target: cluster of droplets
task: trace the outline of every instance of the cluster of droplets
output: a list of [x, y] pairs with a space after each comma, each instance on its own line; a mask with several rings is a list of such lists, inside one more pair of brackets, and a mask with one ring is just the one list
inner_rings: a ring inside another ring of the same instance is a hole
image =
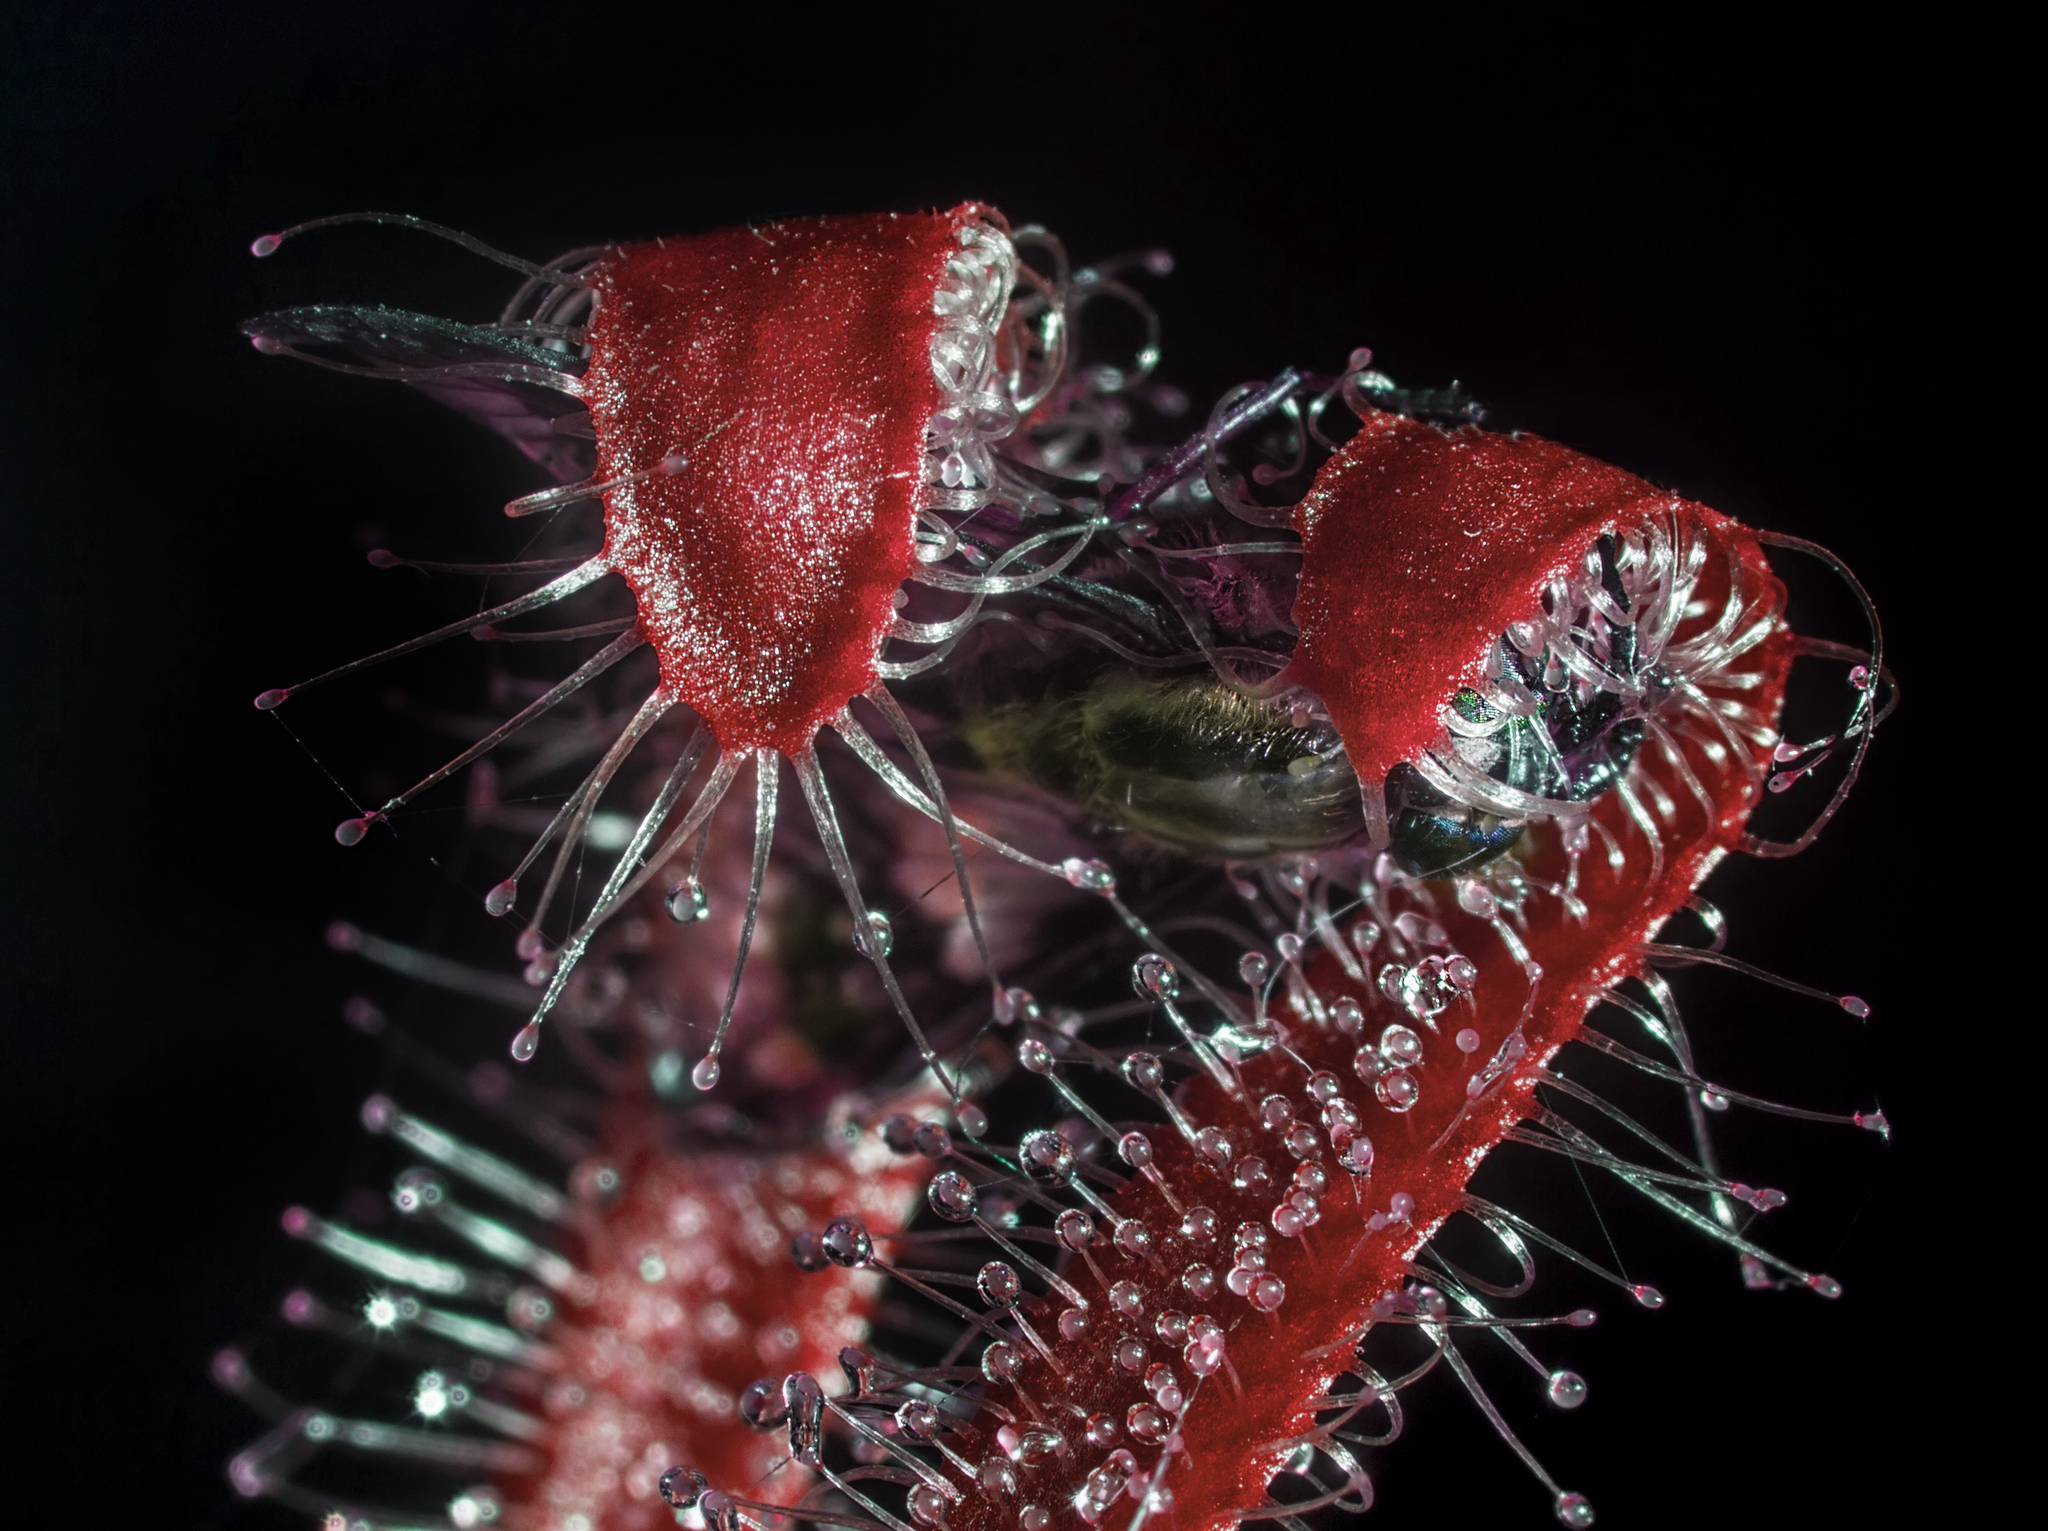
[[1016, 429], [1017, 406], [1000, 386], [997, 331], [1008, 304], [1018, 262], [1008, 235], [979, 220], [963, 224], [958, 231], [959, 251], [949, 258], [933, 298], [933, 311], [940, 321], [930, 340], [931, 365], [943, 399], [927, 424], [926, 513], [921, 516], [915, 551], [922, 562], [935, 563], [951, 556], [960, 545], [951, 524], [930, 511], [970, 514], [984, 508], [996, 476], [992, 445]]

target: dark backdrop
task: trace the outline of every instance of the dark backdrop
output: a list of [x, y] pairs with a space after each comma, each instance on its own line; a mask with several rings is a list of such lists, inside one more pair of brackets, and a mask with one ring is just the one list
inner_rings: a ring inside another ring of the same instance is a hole
[[[1755, 1172], [1793, 1191], [1780, 1244], [1844, 1280], [1843, 1301], [1741, 1292], [1727, 1261], [1677, 1239], [1661, 1245], [1670, 1310], [1614, 1322], [1578, 1349], [1594, 1401], [1541, 1442], [1557, 1475], [1592, 1495], [1609, 1524], [1902, 1525], [1972, 1482], [1948, 1430], [1984, 1409], [1965, 1374], [1983, 1330], [1936, 1330], [1948, 1247], [1975, 1238], [1940, 1156], [1958, 1094], [1956, 964], [1977, 920], [1937, 860], [2001, 877], [2009, 854], [1950, 740], [1977, 741], [1987, 605], [2025, 587], [1992, 459], [2012, 399], [2000, 374], [1998, 86], [1947, 34], [1700, 10], [1684, 20], [1412, 6], [1254, 7], [1224, 26], [1172, 9], [936, 6], [906, 13], [512, 4], [305, 7], [279, 5], [11, 7], [0, 33], [6, 563], [4, 1082], [7, 1504], [46, 1504], [37, 1524], [268, 1525], [229, 1497], [219, 1463], [257, 1427], [205, 1380], [210, 1350], [257, 1324], [306, 1264], [275, 1221], [287, 1201], [333, 1205], [349, 1183], [376, 1050], [336, 1019], [358, 978], [319, 939], [333, 915], [415, 932], [444, 890], [423, 862], [331, 843], [342, 806], [313, 755], [361, 781], [380, 753], [379, 687], [306, 707], [309, 754], [247, 704], [254, 691], [365, 648], [387, 590], [361, 563], [365, 538], [458, 557], [503, 546], [497, 503], [536, 482], [520, 459], [419, 398], [264, 361], [235, 336], [236, 319], [282, 302], [376, 298], [477, 319], [497, 306], [500, 274], [425, 240], [349, 231], [256, 266], [249, 238], [296, 219], [367, 206], [419, 212], [527, 254], [778, 214], [987, 201], [1060, 231], [1080, 258], [1165, 243], [1166, 374], [1200, 399], [1290, 361], [1329, 367], [1362, 342], [1404, 383], [1463, 380], [1504, 414], [1759, 524], [1824, 540], [1861, 572], [1885, 611], [1906, 701], [1841, 822], [1799, 863], [1731, 868], [1718, 885], [1744, 956], [1872, 1000], [1872, 1026], [1720, 990], [1759, 1048], [1783, 1048], [1809, 1101], [1885, 1104], [1899, 1130], [1891, 1150], [1788, 1130]], [[1542, 1500], [1464, 1405], [1439, 1392], [1384, 1461], [1377, 1524], [1548, 1524]], [[1852, 612], [1814, 585], [1821, 625], [1854, 639]]]

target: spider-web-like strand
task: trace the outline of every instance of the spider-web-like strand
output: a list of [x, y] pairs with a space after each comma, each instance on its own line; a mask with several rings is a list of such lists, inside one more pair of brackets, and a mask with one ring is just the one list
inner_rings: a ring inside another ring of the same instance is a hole
[[459, 755], [385, 803], [377, 812], [378, 817], [386, 816], [495, 748], [498, 744], [525, 728], [639, 647], [645, 641], [637, 630], [625, 632], [542, 696]]

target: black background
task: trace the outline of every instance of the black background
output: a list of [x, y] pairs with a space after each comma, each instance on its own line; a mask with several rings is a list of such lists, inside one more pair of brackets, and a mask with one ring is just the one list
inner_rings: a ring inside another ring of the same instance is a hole
[[[1576, 1417], [1534, 1427], [1550, 1466], [1616, 1525], [1906, 1525], [1968, 1494], [1959, 1427], [1988, 1407], [1967, 1380], [1983, 1332], [1955, 1310], [2009, 1297], [1942, 1277], [1948, 1250], [1986, 1236], [1943, 1191], [1962, 993], [1946, 979], [1978, 916], [1936, 861], [1956, 784], [1948, 742], [1982, 730], [1983, 606], [2025, 587], [1995, 458], [2013, 400], [1996, 362], [2010, 324], [1996, 276], [2009, 213], [1995, 73], [1954, 34], [1701, 9], [1687, 18], [1383, 6], [1250, 8], [1227, 24], [1174, 8], [705, 9], [556, 6], [75, 5], [11, 8], [0, 34], [5, 476], [5, 1042], [5, 1496], [10, 1524], [268, 1525], [231, 1501], [219, 1465], [257, 1426], [205, 1380], [208, 1353], [257, 1324], [305, 1263], [275, 1222], [285, 1202], [332, 1205], [348, 1185], [376, 1050], [335, 1018], [356, 979], [319, 937], [337, 913], [409, 932], [444, 890], [417, 858], [338, 851], [327, 833], [344, 808], [310, 755], [247, 704], [253, 692], [362, 650], [408, 621], [360, 559], [367, 526], [432, 557], [504, 548], [500, 501], [537, 483], [513, 453], [418, 398], [264, 361], [234, 334], [236, 319], [285, 302], [369, 298], [482, 319], [507, 291], [498, 272], [425, 240], [350, 231], [251, 262], [255, 233], [359, 206], [416, 211], [527, 254], [794, 212], [941, 205], [974, 196], [1061, 232], [1079, 258], [1162, 243], [1180, 258], [1160, 293], [1169, 377], [1199, 399], [1288, 362], [1330, 367], [1362, 342], [1404, 383], [1462, 380], [1508, 416], [1753, 522], [1825, 541], [1857, 568], [1880, 602], [1906, 699], [1846, 814], [1801, 862], [1729, 868], [1717, 885], [1746, 957], [1871, 999], [1872, 1024], [1715, 990], [1807, 1101], [1885, 1105], [1899, 1131], [1891, 1150], [1802, 1131], [1766, 1135], [1754, 1175], [1793, 1192], [1779, 1245], [1843, 1278], [1843, 1301], [1741, 1292], [1725, 1259], [1653, 1234], [1667, 1312], [1615, 1320], [1575, 1351], [1594, 1398]], [[1440, 1390], [1381, 1464], [1378, 1524], [1550, 1524], [1540, 1496], [1467, 1409]], [[378, 687], [294, 715], [321, 758], [359, 785], [380, 757]], [[1809, 581], [1820, 629], [1853, 640], [1853, 612]], [[1999, 876], [2006, 847], [1969, 841], [1963, 875]], [[495, 1042], [437, 1037], [460, 1056]]]

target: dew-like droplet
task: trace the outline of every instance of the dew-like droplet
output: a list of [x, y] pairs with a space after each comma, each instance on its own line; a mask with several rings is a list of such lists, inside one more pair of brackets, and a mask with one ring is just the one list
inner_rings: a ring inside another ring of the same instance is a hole
[[1042, 1076], [1050, 1073], [1053, 1066], [1053, 1060], [1050, 1050], [1041, 1038], [1030, 1037], [1021, 1042], [1017, 1049], [1018, 1062], [1028, 1072]]
[[987, 1347], [982, 1354], [980, 1368], [986, 1380], [993, 1383], [1013, 1382], [1023, 1369], [1023, 1357], [1016, 1347], [1004, 1341], [996, 1341]]
[[1072, 1178], [1076, 1156], [1070, 1142], [1058, 1132], [1048, 1129], [1037, 1129], [1025, 1134], [1019, 1145], [1018, 1156], [1026, 1172], [1038, 1183], [1049, 1186], [1064, 1185]]
[[863, 927], [855, 932], [855, 945], [858, 950], [873, 961], [879, 961], [888, 957], [893, 949], [893, 925], [885, 912], [871, 909], [865, 914]]
[[971, 1140], [978, 1140], [985, 1136], [989, 1128], [989, 1120], [984, 1110], [971, 1101], [962, 1101], [955, 1108], [955, 1123], [962, 1135]]
[[693, 1084], [699, 1091], [708, 1092], [718, 1084], [721, 1072], [720, 1063], [716, 1052], [706, 1053], [691, 1070], [691, 1079]]
[[704, 1521], [708, 1531], [741, 1531], [743, 1523], [738, 1510], [727, 1495], [714, 1489], [707, 1489], [700, 1498], [698, 1510]]
[[1135, 1088], [1147, 1092], [1159, 1089], [1163, 1082], [1163, 1067], [1156, 1056], [1147, 1052], [1137, 1051], [1127, 1055], [1120, 1067], [1124, 1078]]
[[[1060, 1213], [1055, 1221], [1055, 1235], [1067, 1249], [1077, 1252], [1092, 1246], [1096, 1238], [1095, 1224], [1085, 1212], [1070, 1208]], [[971, 1184], [968, 1192], [972, 1196]], [[965, 1218], [955, 1218], [956, 1222]]]
[[367, 835], [371, 822], [371, 816], [367, 815], [345, 820], [338, 824], [333, 832], [335, 841], [346, 848], [360, 843]]
[[539, 1020], [529, 1022], [516, 1033], [510, 1044], [509, 1051], [514, 1060], [523, 1063], [530, 1061], [536, 1053], [541, 1032]]
[[828, 1224], [821, 1241], [822, 1252], [829, 1261], [844, 1268], [860, 1268], [873, 1259], [873, 1242], [866, 1225], [857, 1217], [843, 1214]]
[[1063, 1310], [1057, 1319], [1057, 1328], [1062, 1338], [1070, 1342], [1077, 1342], [1087, 1334], [1090, 1326], [1088, 1314], [1085, 1309], [1069, 1307]]
[[923, 1526], [937, 1528], [944, 1524], [947, 1511], [947, 1502], [943, 1494], [928, 1484], [920, 1483], [909, 1492], [907, 1503], [911, 1517]]
[[[934, 1212], [949, 1222], [964, 1223], [974, 1218], [976, 1198], [973, 1183], [957, 1170], [945, 1170], [936, 1175], [928, 1187], [927, 1199]], [[1066, 1215], [1086, 1216], [1077, 1212], [1062, 1216], [1062, 1225]]]
[[1867, 1019], [1871, 1013], [1871, 1008], [1867, 1002], [1855, 995], [1843, 995], [1839, 1001], [1840, 1007], [1852, 1016], [1860, 1020]]
[[[279, 234], [267, 233], [256, 238], [249, 247], [252, 256], [258, 259], [267, 258], [275, 254], [282, 244], [282, 238]], [[665, 1486], [668, 1479], [663, 1479]]]
[[709, 1486], [705, 1476], [691, 1467], [675, 1466], [666, 1471], [659, 1481], [659, 1491], [664, 1502], [676, 1510], [688, 1509], [696, 1505]]
[[1331, 1010], [1333, 1021], [1337, 1030], [1344, 1035], [1357, 1036], [1363, 1029], [1363, 1010], [1354, 998], [1346, 996], [1337, 1000]]
[[1148, 1225], [1136, 1219], [1125, 1219], [1116, 1226], [1111, 1240], [1120, 1252], [1130, 1259], [1144, 1259], [1150, 1252], [1153, 1241]]
[[267, 711], [276, 709], [291, 696], [291, 688], [272, 688], [259, 693], [254, 699], [253, 705], [256, 709]]
[[1475, 880], [1461, 880], [1456, 887], [1456, 899], [1459, 907], [1468, 913], [1480, 918], [1491, 918], [1499, 913], [1499, 904], [1492, 892], [1483, 884]]
[[1403, 1071], [1396, 1071], [1382, 1077], [1375, 1082], [1375, 1096], [1388, 1111], [1403, 1113], [1413, 1108], [1419, 1097], [1419, 1086], [1413, 1076]]
[[1824, 1298], [1835, 1299], [1842, 1295], [1842, 1285], [1837, 1279], [1825, 1274], [1816, 1274], [1807, 1278], [1807, 1283], [1811, 1289]]
[[1277, 1275], [1267, 1272], [1258, 1275], [1251, 1285], [1247, 1298], [1252, 1306], [1262, 1312], [1274, 1312], [1285, 1302], [1286, 1288], [1284, 1282]]
[[509, 878], [492, 887], [485, 896], [484, 905], [487, 914], [493, 917], [501, 917], [510, 911], [516, 899], [518, 883], [516, 879]]
[[1176, 999], [1180, 990], [1179, 976], [1172, 963], [1158, 954], [1149, 952], [1140, 956], [1133, 965], [1133, 986], [1140, 997], [1167, 1000]]
[[989, 1261], [981, 1268], [976, 1277], [976, 1286], [984, 1301], [992, 1306], [1007, 1307], [1017, 1300], [1022, 1290], [1021, 1280], [1014, 1268], [1004, 1261]]
[[1248, 988], [1256, 991], [1262, 987], [1270, 972], [1270, 961], [1264, 954], [1256, 951], [1248, 951], [1240, 958], [1238, 969], [1242, 980]]
[[1649, 1285], [1639, 1284], [1631, 1287], [1631, 1294], [1641, 1307], [1654, 1311], [1662, 1308], [1666, 1300], [1661, 1291]]
[[708, 898], [700, 883], [694, 878], [687, 876], [679, 879], [668, 888], [664, 900], [664, 908], [672, 921], [681, 924], [693, 923], [708, 918], [709, 912]]
[[936, 1406], [922, 1399], [913, 1399], [903, 1404], [897, 1409], [895, 1418], [899, 1429], [905, 1436], [920, 1443], [928, 1443], [936, 1439], [943, 1429], [943, 1420]]
[[1153, 1443], [1163, 1439], [1168, 1432], [1168, 1422], [1164, 1414], [1151, 1403], [1141, 1403], [1131, 1406], [1126, 1415], [1125, 1427], [1134, 1439], [1147, 1443]]
[[1551, 1403], [1558, 1408], [1568, 1410], [1576, 1409], [1585, 1401], [1587, 1394], [1587, 1385], [1582, 1377], [1572, 1371], [1560, 1369], [1550, 1373], [1547, 1382], [1547, 1394]]
[[743, 1421], [756, 1430], [766, 1431], [778, 1429], [788, 1421], [789, 1410], [784, 1397], [782, 1379], [778, 1377], [758, 1379], [748, 1386], [739, 1397], [738, 1410]]
[[1482, 1040], [1477, 1030], [1467, 1027], [1457, 1032], [1454, 1039], [1456, 1047], [1463, 1053], [1472, 1054], [1479, 1050]]
[[952, 1150], [951, 1137], [943, 1125], [936, 1122], [927, 1122], [918, 1124], [912, 1135], [912, 1145], [920, 1155], [935, 1160], [944, 1159]]
[[1106, 863], [1096, 859], [1069, 857], [1061, 863], [1061, 872], [1073, 887], [1108, 895], [1114, 893], [1117, 885], [1114, 873]]
[[1241, 1161], [1232, 1171], [1232, 1183], [1237, 1189], [1256, 1192], [1265, 1189], [1271, 1182], [1270, 1173], [1263, 1159], [1257, 1156], [1250, 1156]]
[[1559, 1494], [1554, 1507], [1559, 1522], [1575, 1531], [1582, 1531], [1595, 1523], [1594, 1509], [1584, 1495], [1571, 1492]]
[[1205, 1244], [1214, 1242], [1220, 1226], [1220, 1219], [1214, 1210], [1205, 1206], [1197, 1206], [1190, 1209], [1183, 1217], [1180, 1230], [1182, 1237], [1194, 1243]]
[[1423, 1056], [1423, 1043], [1419, 1034], [1409, 1027], [1396, 1024], [1385, 1027], [1380, 1038], [1381, 1053], [1392, 1063], [1403, 1068], [1411, 1067], [1420, 1062]]
[[982, 1463], [977, 1472], [977, 1479], [982, 1489], [989, 1493], [1009, 1495], [1017, 1493], [1019, 1481], [1015, 1470], [1010, 1463], [999, 1457], [991, 1457]]

